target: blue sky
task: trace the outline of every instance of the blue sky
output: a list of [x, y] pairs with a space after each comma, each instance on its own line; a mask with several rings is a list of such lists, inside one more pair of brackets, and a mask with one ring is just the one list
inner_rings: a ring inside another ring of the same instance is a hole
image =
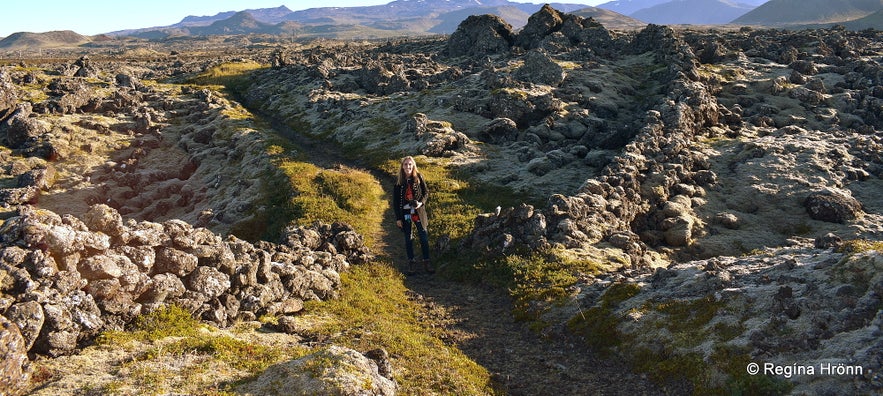
[[[4, 1], [0, 18], [0, 37], [5, 37], [16, 32], [44, 32], [56, 30], [72, 30], [83, 35], [92, 35], [119, 30], [171, 25], [181, 21], [185, 17], [191, 15], [201, 16], [214, 15], [220, 12], [273, 7], [284, 5], [292, 10], [298, 10], [317, 7], [348, 7], [387, 4], [393, 0], [324, 0], [320, 1], [288, 0], [154, 0], [150, 1], [90, 0], [85, 1], [63, 0], [41, 0], [16, 1]], [[576, 0], [566, 2], [590, 5], [596, 5], [607, 0]], [[517, 2], [542, 4], [549, 1], [513, 0]]]

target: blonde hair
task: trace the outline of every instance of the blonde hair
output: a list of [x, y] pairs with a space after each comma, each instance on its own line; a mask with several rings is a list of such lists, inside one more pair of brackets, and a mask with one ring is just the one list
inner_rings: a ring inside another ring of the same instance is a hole
[[[396, 184], [403, 185], [409, 176], [412, 177], [417, 178], [419, 175], [416, 162], [413, 157], [409, 156], [405, 156], [402, 160], [400, 164], [400, 168], [398, 174], [398, 180]], [[413, 163], [413, 167], [410, 175], [406, 175], [404, 169], [404, 165], [407, 160]]]

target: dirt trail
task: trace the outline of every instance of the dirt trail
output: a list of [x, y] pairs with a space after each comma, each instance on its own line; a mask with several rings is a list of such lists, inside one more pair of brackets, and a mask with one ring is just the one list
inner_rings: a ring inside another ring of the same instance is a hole
[[[601, 358], [583, 346], [579, 341], [544, 337], [529, 329], [527, 323], [515, 321], [512, 314], [512, 301], [504, 291], [450, 281], [440, 276], [419, 273], [405, 278], [405, 284], [413, 293], [411, 297], [425, 309], [421, 316], [434, 327], [444, 329], [444, 342], [457, 347], [473, 360], [487, 369], [502, 389], [509, 395], [651, 395], [660, 394], [657, 387], [619, 361]], [[280, 134], [290, 139], [307, 154], [311, 162], [324, 167], [348, 166], [368, 171], [379, 181], [385, 190], [390, 191], [395, 181], [385, 173], [347, 159], [337, 151], [340, 146], [311, 139], [295, 132], [283, 124], [265, 117]], [[373, 251], [379, 259], [393, 263], [401, 269], [405, 258], [403, 236], [395, 224], [391, 208], [387, 208]], [[415, 241], [415, 249], [419, 252], [419, 242]]]

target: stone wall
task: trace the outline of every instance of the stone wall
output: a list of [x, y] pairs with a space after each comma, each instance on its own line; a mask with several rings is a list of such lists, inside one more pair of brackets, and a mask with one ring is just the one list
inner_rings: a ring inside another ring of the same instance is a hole
[[372, 259], [359, 234], [343, 223], [320, 224], [310, 227], [290, 227], [284, 231], [281, 243], [260, 242], [253, 244], [232, 236], [224, 238], [204, 228], [196, 228], [180, 220], [160, 222], [124, 220], [115, 209], [101, 203], [91, 207], [82, 219], [26, 206], [0, 227], [0, 313], [3, 317], [3, 335], [23, 342], [8, 343], [4, 361], [19, 361], [27, 363], [27, 359], [10, 360], [33, 354], [56, 356], [72, 353], [104, 330], [121, 329], [138, 315], [173, 304], [188, 309], [193, 315], [222, 328], [238, 320], [254, 320], [263, 315], [285, 316], [301, 311], [304, 301], [335, 298], [340, 286], [340, 273], [351, 265]]

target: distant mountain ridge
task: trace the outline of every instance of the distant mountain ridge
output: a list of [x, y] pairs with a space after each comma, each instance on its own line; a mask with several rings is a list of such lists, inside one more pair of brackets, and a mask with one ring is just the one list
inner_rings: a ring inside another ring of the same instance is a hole
[[752, 24], [770, 26], [817, 23], [843, 22], [862, 18], [883, 9], [883, 0], [772, 0], [758, 7], [733, 21], [737, 24]]
[[[438, 1], [416, 0], [396, 0], [383, 5], [355, 7], [320, 7], [291, 12], [285, 5], [277, 8], [224, 12], [211, 16], [187, 16], [180, 22], [170, 26], [112, 32], [113, 36], [132, 36], [150, 39], [179, 36], [252, 33], [259, 34], [288, 34], [304, 36], [323, 36], [348, 34], [354, 37], [384, 37], [421, 34], [451, 34], [469, 15], [490, 14], [498, 15], [517, 29], [526, 24], [529, 17], [541, 8], [543, 4], [519, 3], [503, 0], [454, 0]], [[639, 27], [647, 24], [606, 10], [603, 14], [608, 28], [619, 29]], [[560, 3], [551, 3], [552, 7], [564, 13], [589, 9], [602, 16], [601, 9], [580, 4]]]
[[[675, 1], [669, 0], [614, 0], [598, 5], [597, 7], [613, 11], [625, 15], [637, 18], [633, 13], [668, 3], [672, 3]], [[752, 7], [756, 7], [767, 2], [769, 0], [740, 0], [732, 2], [737, 2]], [[715, 18], [715, 15], [709, 15], [709, 18]]]
[[277, 24], [284, 21], [286, 16], [292, 13], [292, 10], [283, 5], [275, 8], [249, 9], [238, 11], [232, 11], [222, 12], [212, 16], [187, 16], [180, 22], [174, 26], [205, 26], [217, 21], [228, 19], [241, 12], [248, 12], [258, 21], [271, 24]]
[[673, 0], [631, 13], [631, 17], [644, 21], [657, 24], [725, 24], [745, 14], [754, 9], [754, 5], [728, 0]]
[[68, 30], [39, 33], [23, 32], [14, 33], [0, 40], [0, 49], [15, 50], [33, 48], [47, 48], [76, 46], [87, 43], [92, 41], [92, 38]]
[[[222, 12], [211, 16], [187, 16], [174, 25], [116, 31], [93, 37], [83, 36], [71, 31], [36, 33], [19, 32], [0, 40], [0, 49], [30, 49], [80, 45], [102, 38], [130, 36], [145, 39], [158, 40], [175, 37], [245, 34], [285, 35], [303, 38], [317, 37], [350, 39], [381, 38], [433, 34], [451, 34], [469, 15], [492, 14], [501, 17], [517, 30], [543, 5], [532, 3], [518, 3], [506, 0], [395, 0], [383, 5], [356, 7], [322, 7], [293, 11], [285, 6]], [[730, 23], [736, 24], [795, 28], [824, 26], [837, 23], [854, 30], [872, 28], [883, 30], [883, 0], [615, 0], [594, 7], [569, 3], [551, 3], [552, 7], [560, 11], [593, 18], [610, 30], [640, 29], [648, 23], [708, 25]]]

